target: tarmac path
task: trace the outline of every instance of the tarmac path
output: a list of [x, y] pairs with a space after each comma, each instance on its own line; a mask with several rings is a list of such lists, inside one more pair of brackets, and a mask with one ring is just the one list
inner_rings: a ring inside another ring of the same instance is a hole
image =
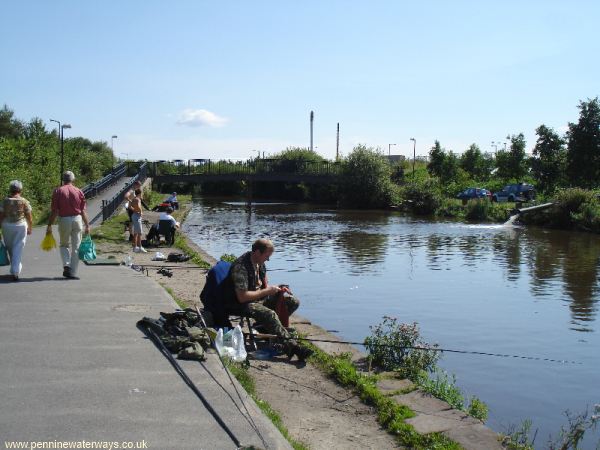
[[[112, 448], [186, 449], [234, 449], [233, 442], [156, 347], [135, 325], [144, 316], [157, 318], [160, 311], [172, 311], [176, 305], [164, 289], [151, 279], [123, 266], [88, 266], [80, 264], [79, 281], [62, 278], [62, 267], [58, 250], [44, 252], [39, 248], [46, 227], [37, 227], [28, 239], [23, 258], [23, 271], [19, 282], [13, 282], [6, 267], [0, 267], [0, 399], [0, 440], [9, 445], [11, 441], [37, 443], [58, 441], [112, 443]], [[241, 404], [217, 356], [211, 353], [204, 365], [191, 361], [179, 361], [180, 365], [242, 443], [266, 448], [246, 418], [224, 390]], [[290, 449], [290, 445], [234, 380], [242, 397], [269, 449]], [[103, 199], [110, 199], [124, 182], [120, 182], [90, 203], [90, 218]], [[208, 375], [206, 368], [215, 376], [216, 382]]]

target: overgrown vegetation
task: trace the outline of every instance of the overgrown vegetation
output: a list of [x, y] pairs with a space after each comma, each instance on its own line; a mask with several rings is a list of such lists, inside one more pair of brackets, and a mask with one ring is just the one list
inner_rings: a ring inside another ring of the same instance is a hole
[[465, 400], [461, 391], [456, 385], [456, 380], [454, 375], [450, 378], [447, 373], [441, 370], [437, 365], [440, 357], [437, 344], [430, 345], [421, 338], [417, 323], [407, 324], [401, 323], [395, 318], [385, 316], [380, 324], [370, 327], [372, 334], [365, 339], [365, 346], [369, 353], [369, 358], [374, 365], [382, 370], [389, 371], [395, 371], [401, 376], [409, 379], [416, 383], [422, 390], [450, 404], [453, 408], [465, 411], [470, 415], [483, 421], [487, 420], [488, 408], [484, 403], [476, 397], [471, 397], [469, 405], [465, 406]]
[[[3, 194], [7, 190], [9, 182], [14, 179], [22, 181], [24, 185], [23, 196], [30, 201], [34, 210], [34, 218], [36, 222], [46, 217], [53, 190], [60, 185], [60, 141], [56, 130], [49, 130], [41, 119], [33, 118], [27, 122], [16, 118], [13, 111], [5, 105], [0, 111], [0, 190]], [[80, 187], [97, 180], [110, 172], [114, 161], [112, 151], [105, 141], [94, 141], [81, 137], [64, 137], [64, 169], [73, 171], [76, 177], [75, 184]], [[65, 135], [70, 132], [67, 128]]]
[[376, 377], [363, 374], [357, 371], [348, 354], [332, 356], [322, 351], [311, 344], [303, 344], [310, 347], [314, 352], [311, 361], [318, 365], [322, 370], [341, 384], [354, 390], [365, 404], [375, 407], [377, 411], [379, 423], [397, 437], [400, 444], [409, 448], [418, 449], [439, 449], [456, 450], [461, 449], [460, 445], [439, 433], [434, 433], [423, 435], [419, 434], [411, 425], [407, 424], [405, 420], [415, 415], [411, 409], [404, 405], [400, 405], [391, 398], [382, 394], [376, 387]]

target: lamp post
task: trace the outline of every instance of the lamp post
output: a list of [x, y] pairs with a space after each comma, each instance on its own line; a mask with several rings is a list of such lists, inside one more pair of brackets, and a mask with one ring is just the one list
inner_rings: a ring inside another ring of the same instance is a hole
[[413, 146], [413, 159], [412, 172], [412, 176], [414, 182], [415, 174], [415, 169], [416, 151], [416, 139], [414, 138], [410, 138], [410, 141], [413, 141], [414, 145]]
[[[57, 135], [59, 143], [60, 145], [61, 139], [61, 125], [60, 121], [52, 119], [50, 119], [51, 122], [55, 122], [58, 124]], [[62, 171], [61, 169], [60, 178], [60, 183], [58, 184], [62, 184]]]
[[388, 144], [388, 156], [392, 155], [391, 154], [391, 146], [394, 145], [394, 146], [397, 144], [393, 143], [395, 144]]
[[112, 135], [111, 138], [111, 145], [112, 161], [112, 165], [114, 171], [115, 162], [114, 143], [114, 139], [118, 138], [118, 136], [116, 135]]
[[492, 147], [494, 147], [495, 151], [494, 153], [497, 154], [497, 150], [498, 144], [499, 144], [501, 143], [492, 141], [491, 144]]
[[62, 175], [64, 172], [64, 129], [67, 128], [69, 129], [72, 128], [70, 124], [63, 124], [61, 127], [61, 181], [62, 179]]

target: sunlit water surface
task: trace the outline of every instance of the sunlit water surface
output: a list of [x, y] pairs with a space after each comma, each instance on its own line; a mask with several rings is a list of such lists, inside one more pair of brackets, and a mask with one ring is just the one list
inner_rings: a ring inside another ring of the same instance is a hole
[[[392, 212], [341, 211], [306, 205], [275, 203], [254, 204], [250, 209], [244, 203], [206, 199], [196, 203], [184, 226], [195, 242], [216, 258], [225, 253], [238, 255], [249, 249], [252, 241], [259, 237], [270, 237], [276, 245], [276, 252], [268, 264], [270, 282], [289, 284], [302, 302], [300, 314], [349, 340], [361, 341], [370, 333], [369, 326], [379, 323], [385, 314], [407, 322], [418, 322], [425, 339], [446, 348], [577, 361], [582, 364], [566, 364], [520, 359], [445, 353], [439, 365], [454, 374], [466, 397], [476, 395], [490, 406], [488, 425], [501, 433], [529, 418], [538, 430], [535, 447], [543, 448], [550, 433], [555, 434], [566, 421], [562, 411], [580, 412], [600, 402], [600, 343], [598, 321], [600, 239], [597, 235], [498, 225], [478, 225], [420, 220]], [[588, 435], [585, 448], [595, 448], [590, 442], [598, 440], [598, 431]]]

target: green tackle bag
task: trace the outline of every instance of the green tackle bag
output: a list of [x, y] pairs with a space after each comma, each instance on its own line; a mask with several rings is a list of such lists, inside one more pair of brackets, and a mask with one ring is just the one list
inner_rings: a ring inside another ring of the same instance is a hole
[[89, 234], [86, 234], [83, 239], [79, 247], [78, 254], [80, 260], [85, 261], [90, 261], [96, 259], [96, 248]]

